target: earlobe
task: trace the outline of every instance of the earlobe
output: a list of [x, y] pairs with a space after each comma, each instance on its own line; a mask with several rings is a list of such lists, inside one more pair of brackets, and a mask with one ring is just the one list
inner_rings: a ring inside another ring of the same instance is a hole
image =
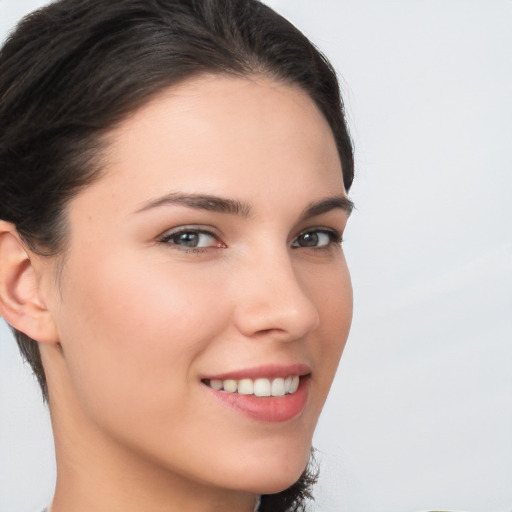
[[0, 221], [0, 314], [10, 325], [38, 342], [53, 343], [59, 342], [55, 325], [51, 314], [41, 297], [40, 283], [37, 272], [29, 253], [22, 242], [15, 228], [11, 223]]

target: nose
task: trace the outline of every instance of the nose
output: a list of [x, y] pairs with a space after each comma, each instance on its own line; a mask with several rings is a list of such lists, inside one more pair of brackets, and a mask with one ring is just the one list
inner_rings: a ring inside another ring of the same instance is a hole
[[293, 341], [301, 338], [318, 327], [320, 318], [318, 309], [308, 293], [305, 283], [301, 283], [299, 274], [294, 268], [289, 254], [284, 250], [282, 254], [268, 254], [254, 259], [243, 267], [242, 276], [237, 276], [237, 286], [239, 291], [235, 308], [234, 322], [241, 333], [248, 337], [256, 337], [267, 336], [272, 339], [283, 341]]

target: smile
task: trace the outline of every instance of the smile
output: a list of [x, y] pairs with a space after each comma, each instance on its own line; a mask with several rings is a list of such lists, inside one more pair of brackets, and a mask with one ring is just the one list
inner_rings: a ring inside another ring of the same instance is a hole
[[258, 397], [279, 397], [295, 393], [299, 387], [300, 379], [298, 375], [294, 375], [286, 378], [276, 378], [272, 379], [264, 378], [258, 378], [254, 379], [246, 378], [238, 380], [232, 379], [219, 380], [215, 379], [208, 379], [202, 380], [206, 385], [217, 391], [223, 391], [230, 394], [251, 395]]
[[311, 385], [310, 373], [302, 373], [298, 372], [291, 375], [284, 372], [280, 375], [288, 375], [288, 377], [256, 377], [250, 378], [245, 375], [240, 375], [238, 379], [233, 375], [226, 375], [222, 378], [209, 378], [202, 379], [203, 388], [214, 398], [238, 413], [255, 420], [274, 423], [285, 422], [298, 417], [306, 406]]

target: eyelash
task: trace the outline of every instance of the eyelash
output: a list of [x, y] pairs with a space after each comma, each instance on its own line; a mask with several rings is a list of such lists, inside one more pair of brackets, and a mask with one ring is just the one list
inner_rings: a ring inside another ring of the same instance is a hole
[[[186, 252], [197, 253], [202, 253], [211, 248], [226, 248], [225, 244], [219, 241], [219, 235], [213, 231], [195, 226], [184, 226], [168, 232], [167, 232], [158, 239], [159, 243], [173, 247], [175, 249]], [[201, 247], [181, 245], [172, 241], [181, 235], [188, 235], [186, 234], [199, 235], [206, 235], [217, 241], [215, 244]]]
[[[338, 231], [331, 229], [317, 227], [313, 227], [305, 230], [300, 233], [295, 238], [292, 243], [292, 248], [311, 248], [317, 250], [327, 250], [335, 246], [340, 246], [343, 240], [341, 235]], [[316, 236], [321, 235], [327, 235], [328, 239], [328, 243], [324, 245], [307, 247], [309, 246], [295, 246], [294, 243], [301, 237], [312, 234]]]
[[[193, 226], [184, 226], [166, 233], [160, 237], [157, 241], [161, 244], [172, 246], [175, 249], [186, 252], [197, 253], [202, 253], [211, 248], [224, 248], [228, 247], [224, 243], [219, 241], [219, 235], [213, 231]], [[308, 248], [316, 250], [327, 250], [335, 246], [340, 246], [343, 240], [341, 235], [337, 230], [327, 228], [313, 227], [305, 230], [298, 234], [292, 242], [291, 246], [293, 249]], [[201, 247], [181, 245], [172, 240], [182, 235], [189, 235], [187, 234], [198, 235], [207, 235], [218, 242], [214, 244]], [[299, 238], [309, 235], [325, 235], [329, 238], [328, 243], [318, 246], [319, 245], [308, 246], [294, 245]]]

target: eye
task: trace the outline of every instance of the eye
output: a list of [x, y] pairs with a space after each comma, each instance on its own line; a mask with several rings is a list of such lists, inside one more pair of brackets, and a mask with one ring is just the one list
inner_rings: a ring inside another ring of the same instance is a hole
[[225, 245], [219, 241], [215, 234], [206, 230], [184, 227], [164, 234], [160, 239], [160, 243], [172, 245], [188, 249], [198, 249], [212, 247], [225, 247]]
[[336, 231], [323, 228], [318, 228], [314, 229], [310, 229], [299, 234], [293, 241], [291, 245], [294, 248], [324, 248], [328, 247], [332, 244], [340, 244], [342, 241], [341, 237]]

